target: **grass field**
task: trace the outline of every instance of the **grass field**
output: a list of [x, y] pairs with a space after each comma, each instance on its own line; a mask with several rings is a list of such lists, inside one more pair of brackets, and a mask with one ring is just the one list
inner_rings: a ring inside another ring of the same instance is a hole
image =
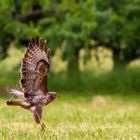
[[136, 97], [130, 97], [130, 98], [115, 96], [93, 96], [89, 94], [83, 93], [77, 96], [77, 93], [65, 93], [63, 92], [54, 102], [44, 108], [43, 117], [44, 122], [47, 124], [47, 128], [44, 132], [40, 130], [39, 126], [35, 124], [31, 113], [23, 109], [16, 107], [7, 107], [5, 104], [5, 98], [0, 100], [0, 140], [28, 140], [26, 139], [33, 140], [115, 140], [136, 140], [140, 139], [140, 109], [139, 99]]
[[[92, 69], [89, 71], [82, 71], [79, 75], [77, 79], [73, 79], [72, 77], [70, 81], [65, 72], [60, 72], [59, 69], [51, 73], [49, 79], [49, 90], [59, 91], [60, 95], [54, 102], [44, 108], [43, 117], [44, 122], [47, 124], [47, 128], [44, 132], [40, 130], [39, 126], [35, 124], [32, 114], [30, 112], [18, 107], [10, 107], [6, 106], [5, 101], [8, 99], [12, 99], [15, 97], [8, 96], [5, 89], [8, 87], [15, 87], [20, 85], [18, 84], [19, 78], [19, 71], [20, 65], [19, 65], [23, 52], [13, 48], [10, 53], [8, 58], [0, 62], [0, 130], [0, 140], [139, 140], [140, 138], [140, 72], [140, 68], [131, 68], [123, 69], [121, 68], [114, 71], [108, 70], [110, 71], [101, 72], [97, 70]], [[55, 68], [60, 68], [56, 64]], [[91, 61], [89, 65], [93, 65]], [[61, 68], [63, 71], [63, 64]], [[56, 57], [55, 60], [59, 60]]]

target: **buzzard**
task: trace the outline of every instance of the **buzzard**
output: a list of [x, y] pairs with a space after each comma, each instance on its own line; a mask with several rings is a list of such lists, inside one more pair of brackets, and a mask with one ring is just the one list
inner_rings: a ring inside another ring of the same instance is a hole
[[19, 106], [32, 112], [36, 123], [40, 124], [42, 130], [44, 130], [46, 126], [45, 125], [41, 119], [42, 115], [42, 107], [46, 105], [53, 101], [58, 95], [58, 93], [48, 91], [47, 84], [48, 72], [49, 74], [50, 68], [50, 50], [47, 46], [47, 41], [45, 41], [37, 37], [36, 38], [31, 40], [28, 45], [24, 57], [22, 61], [21, 68], [21, 81], [20, 79], [22, 91], [12, 88], [8, 90], [9, 92], [10, 93], [14, 95], [24, 99], [25, 100], [20, 101], [10, 100], [6, 101], [7, 105], [18, 106]]

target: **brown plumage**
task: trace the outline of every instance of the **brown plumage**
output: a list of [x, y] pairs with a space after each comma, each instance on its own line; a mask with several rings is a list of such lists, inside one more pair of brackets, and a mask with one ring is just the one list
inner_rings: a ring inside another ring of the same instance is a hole
[[42, 115], [42, 107], [46, 105], [53, 101], [58, 95], [58, 93], [54, 92], [49, 92], [47, 86], [47, 82], [48, 74], [50, 70], [50, 50], [47, 46], [47, 42], [37, 37], [36, 38], [31, 40], [28, 45], [22, 62], [21, 69], [21, 83], [22, 91], [21, 91], [14, 89], [9, 89], [9, 92], [21, 98], [22, 98], [26, 99], [22, 101], [16, 101], [12, 100], [6, 101], [7, 105], [20, 106], [31, 111], [33, 114], [35, 121], [40, 124], [42, 129], [44, 130], [45, 129], [45, 125], [42, 121], [41, 119]]

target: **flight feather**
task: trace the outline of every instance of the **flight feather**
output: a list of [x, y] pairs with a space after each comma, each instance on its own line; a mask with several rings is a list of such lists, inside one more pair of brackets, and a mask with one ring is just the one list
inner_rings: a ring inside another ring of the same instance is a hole
[[[44, 95], [47, 90], [48, 92], [47, 85], [47, 81], [48, 73], [50, 69], [50, 49], [48, 49], [47, 44], [47, 42], [46, 42], [41, 39], [37, 37], [36, 38], [31, 40], [28, 45], [22, 62], [21, 69], [21, 87], [23, 88], [25, 95], [25, 97], [37, 95], [39, 93], [43, 93]], [[41, 92], [36, 92], [40, 90]]]

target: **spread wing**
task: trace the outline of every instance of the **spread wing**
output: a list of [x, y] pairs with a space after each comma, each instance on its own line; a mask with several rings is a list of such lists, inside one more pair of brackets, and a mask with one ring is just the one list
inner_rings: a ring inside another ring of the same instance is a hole
[[40, 40], [37, 36], [36, 38], [31, 40], [28, 45], [27, 48], [26, 53], [25, 53], [21, 67], [21, 87], [23, 88], [25, 95], [25, 97], [34, 96], [34, 95], [43, 94], [47, 93], [48, 89], [47, 88], [47, 81], [48, 73], [50, 69], [50, 49], [48, 49], [46, 42], [41, 39]]

